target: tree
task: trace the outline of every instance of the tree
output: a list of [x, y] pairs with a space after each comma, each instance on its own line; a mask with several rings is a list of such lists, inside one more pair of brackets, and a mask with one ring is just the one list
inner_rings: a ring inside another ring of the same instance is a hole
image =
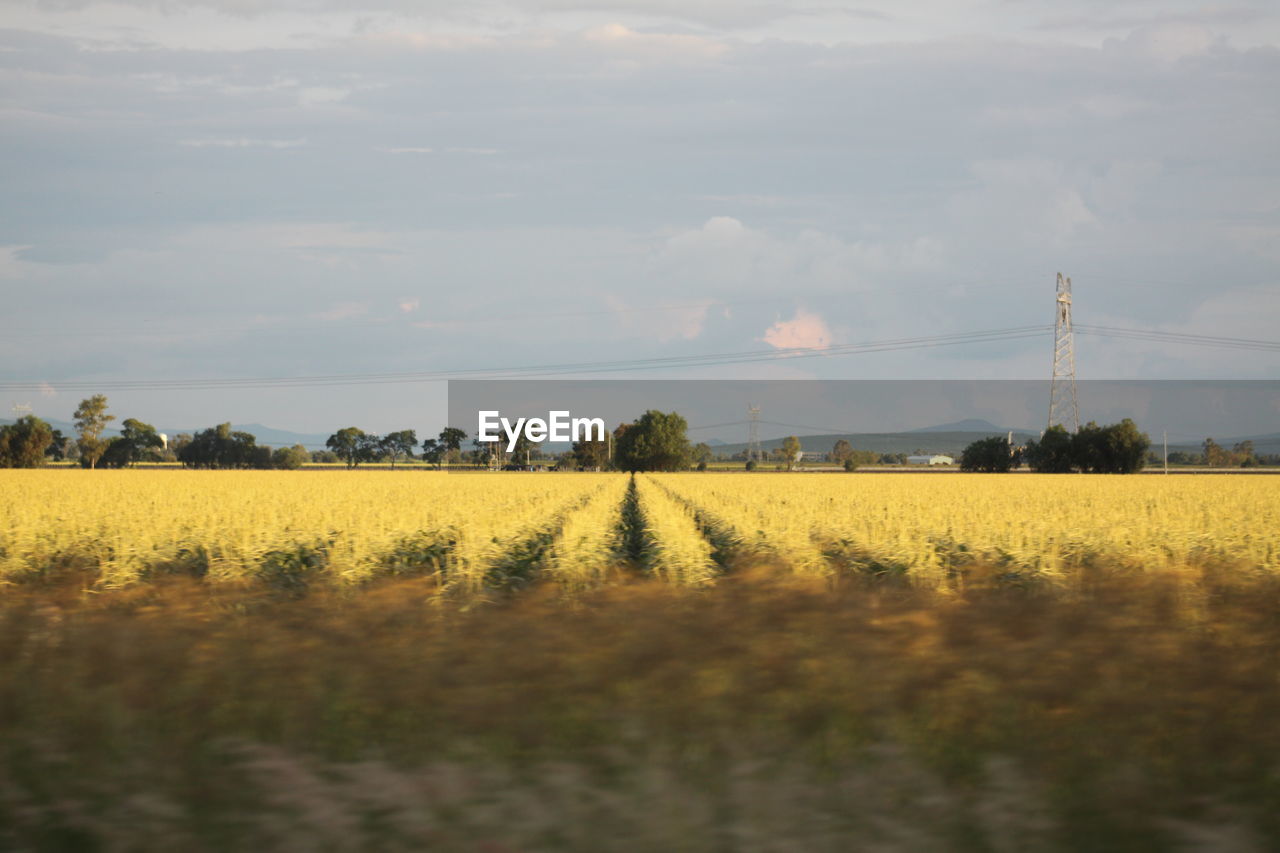
[[0, 467], [27, 468], [39, 467], [44, 464], [46, 452], [53, 442], [54, 432], [46, 422], [33, 415], [27, 415], [17, 419], [13, 424], [0, 426]]
[[59, 429], [52, 429], [51, 434], [51, 441], [45, 452], [46, 457], [55, 461], [62, 461], [67, 457], [68, 447], [68, 440]]
[[1072, 438], [1072, 448], [1075, 467], [1081, 471], [1091, 473], [1135, 473], [1144, 467], [1150, 445], [1149, 437], [1140, 431], [1131, 419], [1127, 418], [1116, 424], [1101, 426], [1092, 421], [1082, 427]]
[[444, 447], [446, 460], [453, 462], [460, 461], [461, 453], [460, 449], [463, 441], [467, 439], [467, 434], [463, 429], [452, 427], [446, 427], [439, 433], [438, 442]]
[[1072, 471], [1074, 466], [1073, 441], [1071, 434], [1061, 425], [1055, 425], [1048, 428], [1038, 442], [1033, 440], [1028, 442], [1026, 453], [1027, 462], [1033, 470], [1042, 473], [1066, 473]]
[[88, 467], [93, 469], [106, 448], [105, 444], [100, 435], [109, 422], [115, 419], [113, 415], [106, 414], [107, 400], [106, 395], [98, 394], [81, 401], [73, 416], [75, 425], [79, 434], [78, 445], [83, 463], [87, 462]]
[[858, 464], [857, 460], [851, 455], [845, 457], [842, 464], [845, 471], [850, 472], [856, 471]]
[[423, 460], [436, 465], [439, 469], [447, 449], [442, 446], [436, 438], [427, 438], [422, 443], [422, 456]]
[[1251, 467], [1257, 465], [1258, 461], [1252, 440], [1245, 440], [1238, 443], [1233, 446], [1232, 453], [1240, 467]]
[[176, 454], [180, 454], [183, 449], [190, 444], [192, 440], [192, 436], [187, 433], [180, 433], [173, 437], [169, 442], [169, 449]]
[[293, 447], [276, 449], [272, 454], [272, 467], [285, 470], [298, 470], [311, 459], [311, 454], [305, 447], [296, 443]]
[[178, 454], [178, 459], [185, 467], [223, 469], [250, 468], [271, 468], [271, 448], [258, 447], [254, 436], [247, 432], [231, 430], [229, 423], [224, 423], [196, 433], [192, 439]]
[[605, 470], [609, 465], [609, 450], [611, 442], [611, 436], [605, 436], [598, 440], [592, 439], [584, 439], [572, 444], [573, 463], [577, 468], [587, 470]]
[[620, 428], [615, 434], [615, 465], [621, 469], [632, 472], [641, 471], [677, 471], [687, 469], [691, 452], [687, 436], [687, 420], [675, 412], [666, 413], [656, 410], [650, 410], [624, 429]]
[[398, 457], [412, 458], [414, 450], [417, 444], [416, 434], [415, 430], [402, 430], [386, 434], [381, 441], [381, 449], [384, 455], [390, 460], [393, 469]]
[[111, 442], [111, 450], [120, 463], [117, 467], [131, 465], [143, 459], [148, 449], [161, 448], [164, 444], [155, 428], [136, 419], [128, 418], [122, 424], [121, 436]]
[[342, 429], [331, 435], [326, 441], [326, 445], [341, 461], [345, 462], [349, 469], [357, 466], [361, 460], [361, 450], [360, 439], [366, 434], [355, 426]]
[[795, 465], [802, 457], [802, 447], [799, 438], [795, 436], [788, 436], [783, 442], [781, 449], [781, 453], [784, 461], [789, 471], [794, 469]]
[[337, 454], [330, 450], [316, 450], [311, 452], [311, 462], [315, 464], [333, 464], [341, 461]]
[[846, 439], [840, 439], [835, 442], [831, 455], [832, 461], [842, 464], [852, 456], [853, 450], [851, 445]]
[[1118, 423], [1104, 426], [1089, 422], [1073, 435], [1057, 424], [1046, 431], [1039, 442], [1030, 441], [1024, 455], [1034, 471], [1049, 473], [1060, 473], [1075, 470], [1092, 473], [1136, 473], [1144, 467], [1150, 447], [1150, 438], [1140, 431], [1131, 419], [1126, 418]]
[[960, 465], [962, 471], [997, 473], [1007, 472], [1015, 465], [1016, 460], [1006, 436], [994, 436], [975, 441], [968, 445], [961, 454]]
[[382, 441], [376, 434], [368, 433], [362, 433], [357, 439], [357, 454], [360, 462], [377, 462], [384, 456]]
[[709, 463], [713, 457], [713, 452], [711, 448], [708, 444], [699, 442], [692, 449], [692, 460], [703, 467], [699, 470], [705, 470], [707, 463]]
[[[501, 441], [486, 442], [480, 440], [478, 436], [472, 441], [472, 449], [469, 454], [474, 467], [496, 468], [500, 465], [503, 452], [503, 445]], [[433, 439], [434, 443], [439, 446], [439, 459], [442, 460], [448, 452], [447, 448], [439, 444], [439, 439]]]
[[530, 466], [535, 455], [540, 450], [541, 444], [529, 440], [522, 431], [517, 437], [511, 453], [511, 458], [514, 463], [521, 466]]
[[1139, 431], [1137, 425], [1128, 417], [1118, 423], [1105, 427], [1100, 439], [1102, 448], [1100, 455], [1103, 461], [1103, 473], [1127, 474], [1140, 472], [1144, 466], [1151, 443], [1148, 435]]

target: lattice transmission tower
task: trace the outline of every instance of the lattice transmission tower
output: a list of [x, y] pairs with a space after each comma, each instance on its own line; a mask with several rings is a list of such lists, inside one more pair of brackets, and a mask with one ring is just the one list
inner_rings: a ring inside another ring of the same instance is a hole
[[759, 435], [759, 425], [760, 407], [749, 403], [748, 410], [748, 434], [747, 461], [762, 459]]
[[1060, 425], [1073, 432], [1079, 431], [1079, 413], [1076, 387], [1074, 349], [1071, 314], [1072, 300], [1070, 278], [1058, 273], [1056, 289], [1056, 314], [1055, 337], [1048, 422], [1047, 426]]

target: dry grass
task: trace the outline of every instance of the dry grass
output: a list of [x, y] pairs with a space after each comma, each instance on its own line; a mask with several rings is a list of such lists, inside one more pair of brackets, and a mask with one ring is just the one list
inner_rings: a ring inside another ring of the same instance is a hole
[[689, 591], [637, 580], [565, 600], [553, 584], [480, 606], [440, 598], [428, 578], [288, 598], [261, 588], [203, 584], [179, 577], [116, 592], [84, 593], [82, 584], [12, 587], [0, 604], [0, 847], [22, 849], [136, 849], [761, 850], [1273, 849], [1280, 844], [1280, 681], [1280, 582], [1267, 574], [1206, 567], [1156, 575], [1099, 567], [1082, 569], [1069, 590], [1012, 585], [976, 564], [962, 587], [940, 593], [885, 579], [802, 580], [765, 569], [731, 574], [710, 590]]

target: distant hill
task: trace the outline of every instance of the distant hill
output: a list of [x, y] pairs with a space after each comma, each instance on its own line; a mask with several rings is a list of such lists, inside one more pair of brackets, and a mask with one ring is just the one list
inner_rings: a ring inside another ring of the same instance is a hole
[[[231, 430], [247, 432], [254, 435], [259, 445], [269, 445], [273, 447], [291, 446], [295, 444], [301, 444], [309, 450], [324, 449], [326, 441], [331, 433], [319, 434], [307, 434], [278, 429], [258, 424], [233, 425]], [[162, 430], [172, 436], [177, 433]], [[190, 430], [180, 430], [180, 432], [193, 432]]]
[[[1005, 435], [1009, 430], [993, 429], [976, 431], [944, 431], [922, 430], [892, 433], [858, 433], [811, 435], [798, 436], [803, 449], [813, 451], [830, 451], [838, 440], [847, 440], [855, 450], [866, 450], [878, 453], [936, 453], [956, 455], [974, 441], [994, 435]], [[740, 442], [716, 447], [716, 453], [731, 454], [742, 452], [747, 446]], [[1014, 442], [1020, 444], [1039, 437], [1039, 433], [1014, 429]], [[761, 441], [762, 448], [768, 450], [778, 449], [786, 437], [777, 437]]]
[[930, 433], [953, 432], [973, 433], [980, 432], [992, 434], [1000, 434], [1007, 433], [1010, 428], [997, 426], [986, 420], [971, 418], [949, 423], [915, 429], [907, 432], [914, 433]]

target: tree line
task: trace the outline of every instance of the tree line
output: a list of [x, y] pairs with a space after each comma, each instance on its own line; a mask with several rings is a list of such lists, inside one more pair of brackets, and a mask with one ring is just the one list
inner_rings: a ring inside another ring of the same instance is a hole
[[[403, 461], [418, 459], [437, 466], [454, 465], [496, 468], [531, 468], [539, 461], [540, 446], [520, 434], [511, 453], [499, 442], [472, 441], [470, 449], [463, 449], [469, 434], [451, 426], [419, 443], [415, 430], [408, 429], [377, 435], [352, 426], [338, 430], [327, 438], [325, 450], [310, 451], [301, 445], [280, 448], [258, 445], [255, 436], [224, 423], [192, 434], [179, 434], [166, 444], [154, 426], [130, 417], [121, 423], [119, 436], [103, 437], [104, 429], [117, 418], [107, 412], [107, 397], [98, 394], [81, 401], [73, 416], [76, 435], [70, 438], [32, 414], [0, 427], [0, 467], [37, 467], [49, 461], [72, 460], [87, 468], [130, 466], [143, 461], [176, 462], [190, 468], [225, 469], [297, 469], [308, 463], [343, 463], [350, 469], [366, 463], [389, 463], [392, 468]], [[1059, 425], [1046, 430], [1040, 439], [1019, 447], [998, 436], [973, 442], [961, 453], [960, 466], [963, 471], [1005, 472], [1025, 465], [1038, 472], [1134, 473], [1153, 460], [1150, 439], [1128, 418], [1102, 427], [1091, 421], [1073, 434]], [[650, 410], [598, 440], [578, 441], [554, 460], [560, 470], [677, 471], [693, 468], [704, 471], [716, 456], [709, 444], [689, 442], [687, 421], [679, 413]], [[1259, 456], [1249, 440], [1228, 449], [1207, 438], [1200, 455], [1180, 451], [1169, 454], [1170, 463], [1230, 467], [1280, 463], [1280, 456]], [[839, 439], [825, 457], [852, 472], [864, 464], [905, 464], [906, 454], [884, 454], [854, 449], [846, 439]], [[790, 435], [772, 455], [780, 465], [792, 470], [801, 457], [801, 441]], [[757, 467], [757, 460], [745, 460], [748, 471]], [[744, 461], [745, 452], [732, 457]]]
[[1148, 435], [1140, 431], [1131, 419], [1126, 418], [1118, 423], [1101, 426], [1091, 421], [1072, 434], [1059, 424], [1046, 430], [1039, 440], [1029, 441], [1025, 447], [1012, 447], [1006, 437], [991, 437], [973, 442], [961, 453], [960, 466], [963, 471], [1004, 472], [1017, 468], [1024, 462], [1034, 471], [1042, 473], [1067, 473], [1071, 472], [1128, 474], [1141, 471], [1146, 464], [1151, 443]]

